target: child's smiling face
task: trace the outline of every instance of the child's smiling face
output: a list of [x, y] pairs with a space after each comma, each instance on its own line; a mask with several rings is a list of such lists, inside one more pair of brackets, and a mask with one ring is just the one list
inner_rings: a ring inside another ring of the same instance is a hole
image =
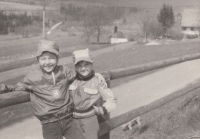
[[89, 62], [85, 61], [82, 61], [78, 62], [75, 66], [76, 70], [79, 74], [83, 76], [87, 76], [93, 69], [93, 64]]
[[46, 51], [42, 53], [43, 54], [39, 56], [38, 59], [40, 67], [47, 73], [51, 73], [57, 65], [58, 61], [58, 57], [53, 53]]

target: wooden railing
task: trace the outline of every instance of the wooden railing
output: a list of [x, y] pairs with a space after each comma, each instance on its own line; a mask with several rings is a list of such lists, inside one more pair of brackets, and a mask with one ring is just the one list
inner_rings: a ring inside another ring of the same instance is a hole
[[167, 103], [178, 98], [199, 88], [200, 88], [199, 82], [196, 82], [191, 84], [185, 88], [182, 89], [169, 95], [155, 101], [147, 105], [139, 107], [140, 108], [135, 109], [123, 114], [105, 121], [106, 122], [101, 123], [100, 125], [100, 129], [99, 136], [101, 136], [107, 133], [115, 128], [128, 122], [132, 120], [133, 119], [137, 118], [137, 117], [142, 115], [155, 109], [162, 106]]
[[[99, 135], [101, 139], [109, 139], [109, 132], [113, 129], [132, 120], [133, 119], [148, 112], [169, 102], [195, 89], [199, 88], [199, 85], [194, 85], [197, 87], [192, 87], [188, 90], [184, 91], [183, 90], [178, 92], [179, 93], [173, 93], [150, 104], [145, 106], [140, 107], [131, 111], [110, 119], [108, 119], [105, 121], [101, 121]], [[142, 65], [119, 69], [107, 71], [102, 72], [102, 73], [106, 79], [107, 83], [110, 84], [110, 80], [112, 80], [124, 77], [149, 71], [154, 70], [168, 66], [175, 64], [177, 64], [183, 62], [200, 58], [200, 54], [195, 54], [193, 55], [188, 55], [181, 57], [174, 58], [162, 61], [155, 62], [150, 64], [146, 64]], [[0, 94], [0, 108], [2, 108], [22, 103], [30, 101], [29, 93], [28, 93], [24, 91], [17, 91], [13, 92], [4, 94]]]

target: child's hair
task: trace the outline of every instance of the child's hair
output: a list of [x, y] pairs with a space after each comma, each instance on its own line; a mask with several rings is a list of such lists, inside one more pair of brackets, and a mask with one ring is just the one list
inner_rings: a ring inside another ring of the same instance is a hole
[[90, 51], [88, 48], [86, 49], [74, 51], [72, 55], [74, 64], [75, 66], [78, 62], [82, 61], [86, 61], [92, 63], [94, 62], [90, 53]]
[[36, 56], [37, 57], [41, 55], [42, 55], [42, 53], [46, 51], [49, 52], [53, 53], [57, 56], [59, 56], [59, 48], [56, 44], [55, 41], [46, 40], [42, 39], [44, 40], [40, 40], [40, 42], [39, 42], [37, 51]]

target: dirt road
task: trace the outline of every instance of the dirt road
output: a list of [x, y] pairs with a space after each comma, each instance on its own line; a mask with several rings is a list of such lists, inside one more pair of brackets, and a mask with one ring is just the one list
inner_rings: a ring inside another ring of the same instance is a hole
[[[114, 117], [128, 111], [141, 106], [146, 105], [160, 98], [178, 90], [195, 81], [200, 78], [200, 73], [199, 75], [200, 67], [200, 59], [196, 60], [190, 61], [175, 65], [165, 68], [153, 73], [131, 81], [114, 88], [112, 88], [118, 100], [118, 105], [116, 110], [111, 113], [111, 117]], [[0, 139], [42, 139], [42, 135], [41, 126], [38, 120], [34, 117], [32, 117], [16, 124], [5, 128], [0, 131]]]

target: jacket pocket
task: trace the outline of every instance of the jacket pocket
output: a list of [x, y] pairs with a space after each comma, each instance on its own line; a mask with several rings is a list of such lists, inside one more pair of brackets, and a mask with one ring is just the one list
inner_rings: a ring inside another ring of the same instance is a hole
[[90, 95], [94, 95], [98, 93], [98, 90], [89, 88], [84, 88], [84, 92], [90, 94]]
[[77, 86], [73, 85], [70, 85], [69, 88], [69, 90], [74, 91], [77, 89]]

